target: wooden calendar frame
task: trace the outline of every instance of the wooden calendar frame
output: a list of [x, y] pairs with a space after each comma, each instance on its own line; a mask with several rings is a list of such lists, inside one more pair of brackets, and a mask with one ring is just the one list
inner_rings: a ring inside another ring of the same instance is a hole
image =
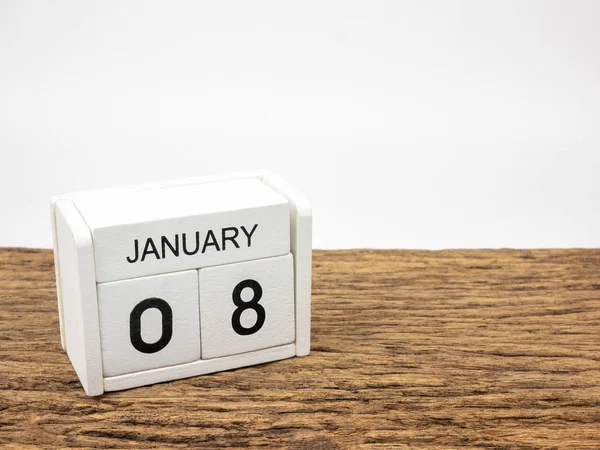
[[304, 196], [277, 176], [267, 171], [258, 171], [212, 176], [110, 189], [117, 193], [249, 178], [258, 179], [286, 198], [290, 206], [290, 252], [294, 255], [295, 343], [229, 356], [197, 361], [104, 378], [102, 364], [93, 240], [87, 224], [75, 205], [75, 200], [86, 192], [53, 197], [51, 201], [51, 208], [61, 344], [68, 355], [87, 394], [100, 395], [106, 391], [114, 391], [268, 362], [308, 354], [310, 349], [311, 270], [312, 250], [312, 215], [310, 207]]

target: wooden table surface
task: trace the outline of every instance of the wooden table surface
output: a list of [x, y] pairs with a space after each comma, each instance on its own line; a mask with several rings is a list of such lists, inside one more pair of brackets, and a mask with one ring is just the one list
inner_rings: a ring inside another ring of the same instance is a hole
[[318, 251], [314, 252], [312, 350], [309, 356], [88, 398], [60, 347], [52, 253], [48, 250], [0, 249], [0, 443], [19, 449], [34, 446], [164, 447], [169, 446], [294, 448], [312, 449], [417, 447], [554, 448], [600, 448], [600, 250], [470, 251]]

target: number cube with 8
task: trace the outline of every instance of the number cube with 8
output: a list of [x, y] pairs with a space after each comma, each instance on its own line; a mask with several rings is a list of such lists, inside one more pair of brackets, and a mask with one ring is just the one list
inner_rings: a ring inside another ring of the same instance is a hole
[[141, 186], [75, 193], [52, 198], [52, 209], [61, 341], [87, 394], [92, 395], [149, 384], [309, 354], [310, 339], [311, 211], [303, 196], [276, 176], [266, 173], [237, 174]]

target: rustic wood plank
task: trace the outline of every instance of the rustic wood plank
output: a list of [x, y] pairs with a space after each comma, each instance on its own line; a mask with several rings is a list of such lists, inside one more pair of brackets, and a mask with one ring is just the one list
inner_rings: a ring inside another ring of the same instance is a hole
[[310, 356], [88, 398], [84, 393], [64, 353], [60, 350], [52, 253], [46, 250], [4, 249], [0, 251], [0, 443], [16, 449], [39, 446], [163, 447], [167, 446], [297, 448], [308, 449], [418, 447], [453, 448], [463, 446], [494, 448], [600, 448], [600, 250], [470, 251], [316, 251], [314, 255], [313, 344]]

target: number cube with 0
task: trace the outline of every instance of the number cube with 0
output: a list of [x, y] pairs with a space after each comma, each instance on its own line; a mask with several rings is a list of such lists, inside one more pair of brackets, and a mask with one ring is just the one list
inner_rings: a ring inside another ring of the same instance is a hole
[[310, 208], [304, 197], [278, 177], [268, 172], [236, 174], [130, 187], [81, 192], [55, 197], [51, 201], [61, 342], [87, 394], [92, 395], [298, 356], [308, 355], [310, 347], [310, 312], [312, 219]]

